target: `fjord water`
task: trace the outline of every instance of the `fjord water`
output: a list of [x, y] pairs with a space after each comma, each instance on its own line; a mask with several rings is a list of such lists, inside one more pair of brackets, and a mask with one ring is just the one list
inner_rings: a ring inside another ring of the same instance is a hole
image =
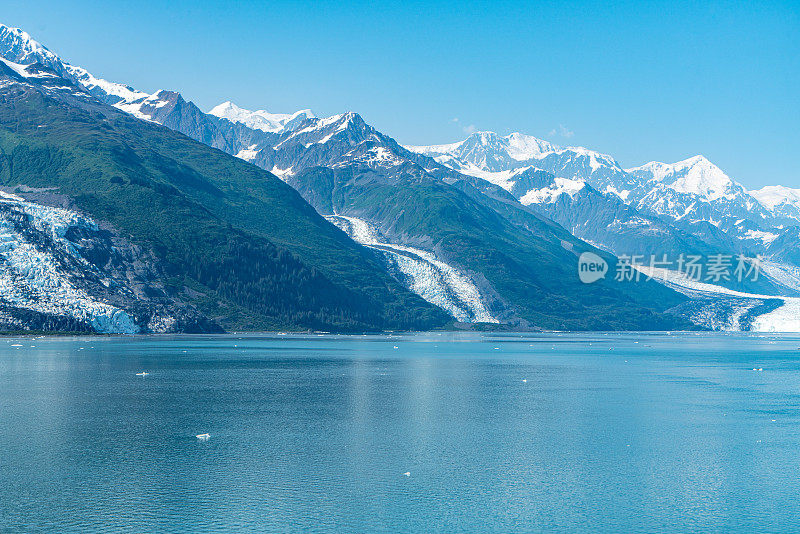
[[[535, 334], [441, 334], [384, 336], [265, 336], [28, 338], [0, 339], [0, 532], [496, 532], [581, 531], [627, 532], [792, 531], [800, 527], [800, 337], [705, 334]], [[207, 442], [194, 437], [209, 432]]]

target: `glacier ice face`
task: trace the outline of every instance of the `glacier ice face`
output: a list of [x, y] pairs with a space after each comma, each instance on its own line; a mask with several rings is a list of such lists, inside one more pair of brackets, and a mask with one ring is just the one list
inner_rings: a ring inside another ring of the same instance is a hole
[[0, 193], [0, 301], [10, 306], [56, 316], [67, 316], [90, 325], [94, 331], [105, 333], [136, 333], [140, 330], [131, 316], [125, 311], [117, 307], [97, 300], [75, 285], [72, 280], [77, 272], [89, 272], [97, 276], [104, 285], [110, 285], [111, 281], [103, 275], [77, 252], [75, 244], [64, 237], [70, 228], [98, 229], [95, 222], [72, 211], [35, 204], [6, 193]]
[[[731, 331], [747, 330], [761, 332], [800, 332], [800, 297], [780, 297], [747, 293], [726, 288], [716, 285], [693, 280], [680, 273], [668, 269], [636, 266], [644, 275], [660, 281], [692, 298], [695, 303], [701, 303], [690, 316], [691, 320], [697, 324], [716, 330]], [[792, 267], [776, 264], [769, 264], [765, 270], [766, 275], [778, 272], [794, 278], [795, 283], [800, 282], [797, 274]], [[758, 313], [758, 309], [766, 302], [779, 301], [778, 307], [765, 313]], [[745, 319], [751, 313], [753, 317]]]
[[478, 322], [495, 323], [499, 322], [488, 310], [484, 304], [479, 290], [469, 277], [448, 264], [438, 259], [434, 254], [420, 249], [388, 243], [379, 237], [378, 233], [364, 220], [340, 215], [326, 217], [332, 222], [345, 231], [355, 241], [383, 253], [402, 274], [411, 290], [429, 302], [445, 310], [461, 322]]

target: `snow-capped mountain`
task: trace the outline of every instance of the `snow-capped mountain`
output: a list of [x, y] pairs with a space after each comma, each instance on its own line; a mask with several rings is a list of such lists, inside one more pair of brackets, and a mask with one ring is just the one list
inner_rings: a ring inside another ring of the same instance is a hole
[[36, 41], [26, 32], [18, 28], [13, 28], [0, 24], [0, 55], [6, 59], [13, 62], [26, 65], [38, 62], [53, 69], [62, 74], [60, 71], [63, 67], [61, 60], [52, 52], [40, 43]]
[[423, 146], [406, 146], [409, 150], [432, 157], [438, 162], [460, 172], [485, 179], [508, 189], [513, 186], [515, 174], [529, 167], [547, 171], [561, 178], [587, 181], [600, 190], [628, 191], [635, 185], [630, 177], [612, 157], [580, 147], [560, 147], [535, 137], [515, 132], [507, 136], [500, 136], [493, 132], [475, 132], [461, 142], [445, 145]]
[[800, 222], [800, 189], [794, 189], [782, 186], [767, 186], [761, 189], [750, 191], [750, 195], [757, 199], [763, 207], [770, 211], [775, 218], [785, 218]]
[[635, 202], [638, 207], [673, 219], [704, 220], [718, 225], [724, 221], [749, 220], [757, 224], [762, 224], [769, 220], [770, 215], [756, 199], [750, 195], [744, 187], [730, 178], [718, 167], [702, 156], [698, 155], [673, 164], [653, 162], [625, 171], [640, 180], [640, 185], [632, 192], [630, 201]]
[[493, 132], [475, 132], [462, 142], [446, 145], [413, 147], [408, 145], [407, 149], [432, 157], [441, 163], [454, 167], [459, 167], [460, 172], [471, 170], [485, 172], [496, 172], [524, 166], [525, 161], [554, 152], [557, 148], [547, 142], [533, 137], [515, 133], [502, 138]]
[[[653, 162], [625, 170], [610, 156], [579, 147], [558, 147], [548, 142], [518, 133], [503, 137], [491, 132], [479, 132], [458, 143], [430, 146], [408, 146], [410, 150], [433, 157], [440, 163], [460, 172], [481, 178], [504, 188], [526, 203], [540, 205], [544, 202], [555, 202], [563, 193], [573, 197], [581, 182], [588, 184], [596, 191], [615, 195], [646, 217], [665, 217], [681, 231], [695, 234], [700, 239], [710, 239], [710, 244], [720, 245], [727, 240], [726, 250], [750, 247], [754, 252], [764, 252], [772, 240], [776, 239], [788, 219], [797, 220], [798, 207], [791, 189], [768, 189], [752, 194], [703, 156], [697, 156], [672, 164]], [[545, 171], [561, 181], [537, 185], [526, 178], [540, 171]], [[717, 233], [709, 225], [718, 229], [729, 237], [709, 235]]]
[[663, 185], [679, 193], [692, 194], [705, 201], [711, 201], [723, 198], [731, 199], [744, 188], [729, 178], [724, 172], [701, 155], [698, 155], [673, 164], [667, 164], [659, 162], [651, 162], [639, 167], [625, 170], [640, 179], [644, 184]]
[[680, 219], [685, 217], [718, 221], [725, 217], [741, 217], [762, 219], [768, 215], [744, 187], [730, 179], [723, 171], [702, 156], [697, 156], [672, 164], [653, 162], [631, 169], [623, 169], [613, 157], [580, 147], [558, 147], [544, 140], [518, 133], [503, 137], [491, 132], [478, 132], [459, 143], [434, 146], [408, 146], [410, 150], [433, 157], [439, 162], [460, 172], [482, 178], [510, 190], [514, 188], [518, 177], [528, 169], [544, 170], [559, 178], [586, 182], [599, 191], [615, 194], [625, 201], [655, 214]]
[[210, 110], [209, 114], [229, 121], [235, 123], [239, 123], [256, 130], [277, 133], [287, 129], [291, 130], [295, 126], [304, 120], [315, 117], [311, 110], [301, 110], [291, 114], [278, 114], [270, 113], [265, 110], [250, 111], [239, 107], [230, 101], [226, 101]]

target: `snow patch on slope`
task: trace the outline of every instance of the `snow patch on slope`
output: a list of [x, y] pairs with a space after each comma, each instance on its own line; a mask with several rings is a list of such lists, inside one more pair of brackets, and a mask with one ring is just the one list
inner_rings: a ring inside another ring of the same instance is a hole
[[250, 162], [255, 159], [259, 151], [260, 150], [256, 150], [257, 144], [252, 144], [247, 149], [243, 149], [238, 152], [235, 156], [246, 161]]
[[138, 91], [126, 85], [112, 82], [94, 76], [83, 68], [71, 65], [65, 65], [66, 70], [82, 85], [91, 92], [101, 91], [106, 94], [128, 103], [152, 96], [146, 92]]
[[747, 239], [750, 239], [762, 242], [765, 246], [771, 243], [778, 237], [778, 234], [757, 230], [751, 230], [746, 231], [743, 237]]
[[24, 78], [34, 78], [53, 77], [53, 75], [49, 73], [43, 73], [29, 72], [28, 69], [29, 65], [21, 64], [13, 62], [4, 58], [0, 58], [0, 62], [4, 64], [18, 75]]
[[572, 197], [586, 186], [585, 182], [578, 180], [574, 180], [556, 177], [552, 186], [547, 188], [537, 189], [532, 189], [520, 198], [520, 202], [524, 205], [547, 203], [554, 202], [561, 194], [566, 194]]

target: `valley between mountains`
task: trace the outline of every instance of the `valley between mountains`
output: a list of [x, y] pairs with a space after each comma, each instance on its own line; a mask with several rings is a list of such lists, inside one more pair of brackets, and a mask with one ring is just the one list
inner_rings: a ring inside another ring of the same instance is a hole
[[[404, 147], [353, 112], [320, 118], [307, 109], [285, 114], [246, 110], [226, 101], [205, 113], [178, 92], [162, 90], [151, 94], [101, 78], [64, 60], [22, 30], [0, 25], [0, 329], [132, 333], [306, 330], [349, 332], [451, 328], [502, 328], [524, 330], [727, 330], [800, 331], [800, 191], [777, 185], [750, 192], [701, 155], [674, 163], [652, 162], [625, 170], [613, 157], [580, 147], [563, 147], [520, 133], [477, 132], [454, 144]], [[717, 257], [758, 259], [758, 277], [691, 280], [675, 269], [638, 267], [639, 276], [616, 280], [622, 259], [632, 255], [700, 258], [706, 263]], [[608, 265], [609, 275], [590, 285], [580, 282], [577, 263], [584, 252], [598, 256]]]

